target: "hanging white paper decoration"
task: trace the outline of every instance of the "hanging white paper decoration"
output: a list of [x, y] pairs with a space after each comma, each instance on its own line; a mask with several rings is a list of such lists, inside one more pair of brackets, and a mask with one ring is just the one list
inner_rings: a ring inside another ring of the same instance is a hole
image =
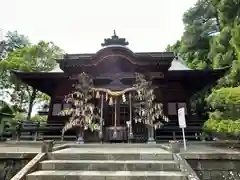
[[111, 96], [109, 100], [109, 105], [113, 105], [113, 100]]
[[108, 98], [108, 94], [106, 92], [106, 98], [105, 96], [107, 102]]
[[96, 97], [98, 100], [100, 97], [100, 95], [98, 91], [97, 90]]
[[126, 102], [126, 97], [124, 93], [122, 96], [123, 103], [124, 102]]

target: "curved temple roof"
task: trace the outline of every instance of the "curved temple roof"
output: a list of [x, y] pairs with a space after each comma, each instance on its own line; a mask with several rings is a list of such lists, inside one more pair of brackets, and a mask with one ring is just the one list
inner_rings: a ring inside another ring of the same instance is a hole
[[[64, 79], [69, 79], [69, 75], [77, 74], [83, 72], [91, 74], [94, 78], [96, 86], [104, 86], [118, 90], [133, 84], [132, 83], [134, 72], [138, 72], [153, 76], [153, 82], [157, 84], [166, 83], [172, 81], [176, 82], [177, 81], [182, 84], [185, 84], [186, 88], [191, 88], [193, 93], [200, 90], [200, 89], [209, 84], [216, 82], [219, 78], [223, 76], [227, 69], [207, 70], [193, 70], [187, 67], [182, 59], [174, 54], [173, 52], [145, 52], [135, 53], [125, 46], [129, 43], [125, 41], [125, 38], [118, 38], [115, 33], [111, 40], [111, 38], [105, 39], [103, 46], [105, 46], [96, 53], [84, 54], [66, 54], [63, 59], [57, 60], [58, 64], [49, 72], [23, 72], [13, 71], [14, 74], [24, 82], [49, 95], [53, 95], [56, 88], [62, 84]], [[204, 79], [203, 81], [199, 82], [199, 78]]]
[[[185, 64], [183, 60], [179, 57], [175, 58], [174, 58], [169, 69], [168, 69], [169, 71], [180, 70], [193, 70], [189, 68], [185, 65]], [[64, 72], [60, 67], [60, 65], [58, 64], [49, 72]]]

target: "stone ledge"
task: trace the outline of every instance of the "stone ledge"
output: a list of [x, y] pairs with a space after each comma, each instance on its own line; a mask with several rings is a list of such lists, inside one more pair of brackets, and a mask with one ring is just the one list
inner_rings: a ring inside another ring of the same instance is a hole
[[53, 153], [55, 151], [62, 150], [67, 148], [71, 148], [70, 147], [68, 144], [62, 144], [64, 145], [60, 145], [53, 147], [52, 151], [53, 149]]
[[173, 156], [175, 161], [177, 161], [178, 162], [180, 166], [181, 172], [185, 173], [189, 180], [200, 180], [200, 179], [197, 175], [196, 173], [184, 158], [181, 158], [183, 157], [179, 154], [174, 154]]
[[66, 143], [68, 144], [64, 144], [66, 145], [70, 148], [76, 148], [74, 147], [79, 148], [162, 148], [163, 144], [150, 144], [138, 143], [140, 144], [136, 143], [132, 144], [124, 143], [108, 144], [109, 143], [103, 144], [82, 144], [70, 143]]
[[237, 153], [232, 152], [226, 153], [219, 153], [213, 152], [209, 153], [205, 152], [196, 152], [198, 153], [194, 152], [190, 153], [186, 152], [187, 153], [181, 153], [181, 156], [185, 159], [191, 159], [206, 160], [210, 159], [219, 160], [240, 160], [240, 152], [235, 152]]
[[103, 180], [122, 179], [120, 180], [127, 179], [131, 180], [136, 179], [142, 180], [149, 179], [153, 179], [170, 180], [168, 179], [175, 180], [187, 180], [187, 178], [184, 173], [181, 172], [169, 171], [121, 171], [37, 171], [27, 176], [27, 180], [37, 180], [35, 179], [42, 180], [50, 180], [54, 179], [63, 180], [69, 179], [94, 180]]
[[12, 153], [0, 153], [0, 159], [31, 159], [35, 157], [38, 153], [25, 153], [19, 152], [16, 152]]

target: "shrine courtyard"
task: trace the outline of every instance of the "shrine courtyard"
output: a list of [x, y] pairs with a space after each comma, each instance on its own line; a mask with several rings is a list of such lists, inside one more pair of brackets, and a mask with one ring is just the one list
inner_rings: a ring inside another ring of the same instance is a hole
[[[202, 127], [204, 123], [204, 118], [197, 115], [191, 111], [191, 97], [206, 87], [214, 84], [223, 76], [227, 69], [196, 70], [190, 69], [185, 65], [181, 58], [172, 52], [134, 52], [127, 47], [128, 43], [125, 38], [119, 38], [114, 31], [113, 37], [105, 39], [100, 50], [90, 54], [67, 54], [61, 59], [57, 59], [57, 65], [51, 72], [29, 72], [11, 71], [19, 80], [52, 97], [47, 108], [40, 113], [47, 116], [47, 121], [45, 125], [31, 122], [23, 122], [17, 130], [16, 137], [17, 141], [7, 141], [0, 144], [0, 180], [117, 180], [196, 180], [210, 180], [240, 179], [240, 153], [237, 146], [239, 142], [220, 141], [216, 142], [201, 142]], [[81, 126], [79, 115], [74, 117], [70, 124], [68, 117], [61, 112], [75, 108], [75, 112], [84, 112], [87, 120], [92, 119], [95, 108], [97, 113], [95, 117], [99, 117], [98, 131], [87, 132], [83, 131], [78, 133], [76, 139], [76, 131], [67, 131], [73, 126]], [[183, 149], [182, 141], [183, 135], [178, 120], [178, 109], [183, 109], [185, 120], [185, 138], [187, 142], [187, 150]], [[65, 102], [65, 99], [73, 92], [77, 92], [77, 97], [86, 97], [79, 100]], [[23, 141], [28, 135], [33, 141]], [[85, 113], [86, 106], [88, 106], [91, 113]], [[80, 92], [72, 87], [80, 87]], [[86, 89], [91, 89], [88, 93]], [[85, 106], [83, 102], [88, 102]]]

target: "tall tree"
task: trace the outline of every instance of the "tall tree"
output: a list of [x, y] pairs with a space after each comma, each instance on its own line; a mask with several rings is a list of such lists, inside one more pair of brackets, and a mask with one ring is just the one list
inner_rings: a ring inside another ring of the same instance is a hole
[[[230, 69], [226, 76], [220, 80], [218, 84], [214, 89], [218, 89], [222, 87], [232, 87], [239, 86], [240, 82], [240, 36], [240, 0], [198, 0], [195, 5], [184, 13], [183, 20], [185, 28], [182, 38], [173, 45], [166, 48], [177, 53], [178, 53], [192, 69], [201, 68], [201, 69], [208, 68], [222, 68], [228, 66]], [[196, 99], [196, 102], [203, 111], [206, 111], [205, 107], [206, 105], [205, 97], [209, 92], [207, 91], [203, 93], [199, 93], [202, 95]]]
[[33, 106], [35, 102], [46, 97], [46, 96], [39, 92], [34, 88], [25, 84], [21, 83], [18, 79], [11, 75], [10, 70], [18, 70], [26, 72], [45, 72], [51, 70], [56, 65], [55, 59], [61, 57], [63, 51], [57, 46], [53, 42], [48, 42], [40, 41], [38, 44], [32, 45], [19, 49], [14, 50], [13, 52], [8, 55], [8, 57], [0, 62], [1, 71], [4, 76], [6, 80], [1, 83], [3, 89], [4, 89], [10, 94], [12, 103], [19, 106], [23, 109], [27, 106], [28, 111], [27, 119], [30, 119], [31, 114]]
[[194, 69], [198, 69], [211, 68], [212, 66], [212, 61], [208, 57], [209, 50], [210, 46], [210, 42], [213, 37], [217, 33], [222, 29], [219, 18], [219, 12], [218, 8], [219, 0], [198, 0], [196, 4], [184, 13], [183, 18], [183, 22], [185, 26], [185, 30], [181, 39], [181, 41], [177, 41], [173, 46], [169, 46], [168, 48], [177, 53], [185, 60], [189, 67]]

